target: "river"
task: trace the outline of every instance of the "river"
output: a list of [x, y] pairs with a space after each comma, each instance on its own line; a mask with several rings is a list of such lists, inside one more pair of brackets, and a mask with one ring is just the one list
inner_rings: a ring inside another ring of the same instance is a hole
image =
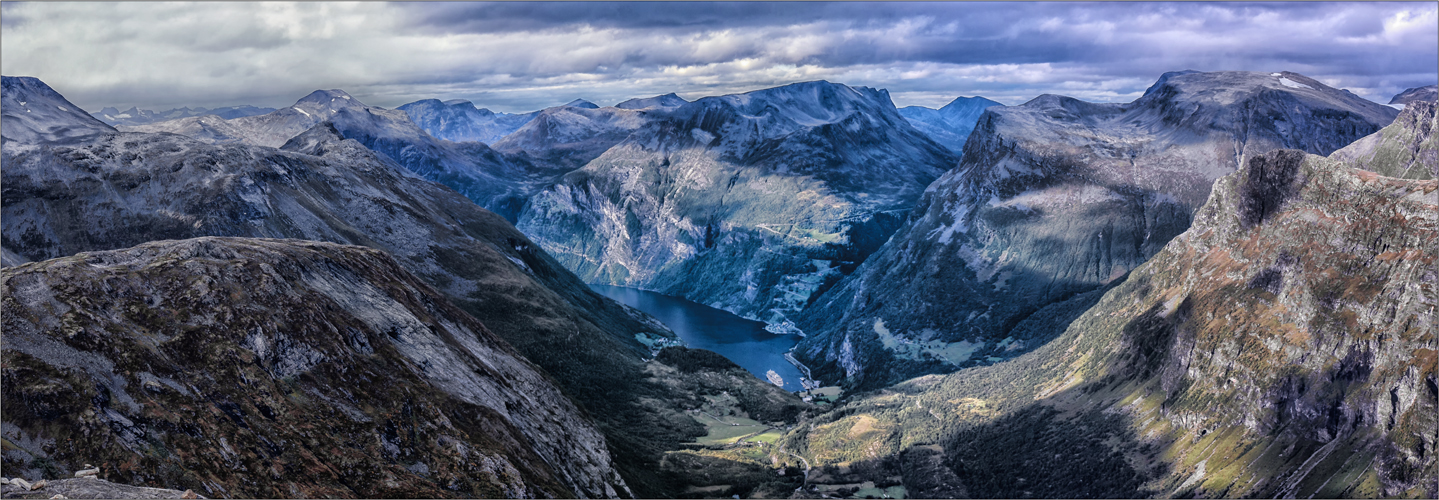
[[680, 298], [632, 288], [606, 285], [591, 285], [592, 289], [608, 297], [654, 316], [679, 335], [688, 347], [710, 350], [722, 355], [764, 380], [768, 371], [773, 370], [783, 378], [785, 390], [793, 391], [804, 390], [800, 383], [801, 372], [783, 356], [801, 340], [798, 335], [778, 335], [764, 330], [765, 323], [746, 319], [725, 311]]

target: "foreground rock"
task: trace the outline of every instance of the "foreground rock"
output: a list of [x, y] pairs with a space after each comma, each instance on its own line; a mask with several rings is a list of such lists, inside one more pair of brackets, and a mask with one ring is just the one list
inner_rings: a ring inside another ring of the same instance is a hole
[[72, 479], [47, 480], [45, 488], [34, 490], [7, 485], [0, 487], [2, 498], [47, 499], [57, 496], [69, 499], [200, 499], [208, 497], [197, 494], [190, 490], [183, 491], [170, 489], [144, 487], [121, 484], [93, 478], [76, 478]]
[[181, 486], [213, 496], [266, 497], [450, 497], [617, 496], [626, 487], [611, 465], [604, 438], [544, 375], [478, 322], [381, 252], [367, 248], [294, 240], [201, 238], [148, 243], [126, 250], [93, 252], [0, 270], [4, 315], [4, 438], [19, 448], [4, 455], [5, 470], [19, 472], [42, 462], [68, 476], [83, 460], [101, 462], [101, 476], [130, 483]]
[[1092, 293], [1149, 259], [1171, 239], [1185, 230], [1216, 179], [1233, 172], [1242, 160], [1278, 148], [1293, 148], [1326, 155], [1389, 124], [1398, 112], [1294, 73], [1167, 73], [1139, 99], [1129, 104], [1094, 104], [1056, 95], [1041, 96], [1021, 106], [989, 107], [965, 146], [962, 163], [931, 184], [909, 222], [855, 273], [814, 301], [799, 325], [809, 336], [795, 352], [821, 379], [877, 388], [914, 375], [1000, 361], [1041, 345], [1053, 336], [1052, 324], [1066, 324], [1099, 296]]
[[[896, 474], [915, 496], [1026, 497], [1227, 497], [1311, 498], [1434, 497], [1439, 469], [1435, 438], [1439, 431], [1435, 254], [1439, 239], [1439, 183], [1386, 178], [1333, 160], [1290, 149], [1251, 157], [1245, 169], [1220, 179], [1192, 226], [1071, 322], [1058, 339], [1011, 361], [940, 376], [918, 378], [864, 397], [803, 432], [809, 459], [841, 480], [878, 480]], [[871, 468], [867, 476], [844, 475], [836, 463], [856, 459], [843, 470]], [[830, 437], [847, 431], [860, 438], [843, 442]]]

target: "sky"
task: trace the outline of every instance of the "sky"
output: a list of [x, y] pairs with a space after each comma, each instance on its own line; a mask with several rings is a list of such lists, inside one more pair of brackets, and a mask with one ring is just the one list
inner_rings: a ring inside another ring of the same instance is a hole
[[0, 74], [38, 77], [81, 107], [94, 112], [104, 106], [161, 110], [184, 106], [287, 106], [315, 89], [341, 89], [372, 106], [393, 107], [420, 99], [466, 99], [495, 111], [524, 112], [583, 98], [601, 105], [673, 92], [689, 100], [815, 80], [887, 89], [896, 105], [939, 107], [959, 96], [983, 96], [1012, 106], [1049, 92], [1096, 102], [1132, 102], [1166, 70], [1294, 71], [1382, 103], [1406, 88], [1436, 84], [1439, 71], [1439, 3], [1300, 3], [1023, 3], [1019, 2], [819, 3], [515, 2], [288, 3], [16, 2], [0, 2]]

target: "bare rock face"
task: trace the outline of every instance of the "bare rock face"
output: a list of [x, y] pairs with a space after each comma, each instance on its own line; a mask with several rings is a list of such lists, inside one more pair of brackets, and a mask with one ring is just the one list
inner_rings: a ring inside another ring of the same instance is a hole
[[[1439, 305], [1434, 250], [1439, 243], [1439, 182], [1388, 178], [1325, 157], [1284, 149], [1250, 158], [1244, 169], [1219, 179], [1192, 226], [1066, 325], [1057, 339], [1004, 363], [917, 378], [853, 400], [844, 411], [816, 421], [789, 442], [807, 449], [818, 468], [838, 462], [852, 449], [867, 450], [867, 459], [883, 465], [920, 450], [941, 451], [944, 473], [895, 471], [908, 484], [943, 483], [975, 497], [1245, 497], [1296, 498], [1435, 497], [1439, 467], [1439, 363], [1434, 310]], [[862, 423], [873, 430], [859, 443], [834, 441], [829, 434]]]
[[1389, 124], [1398, 112], [1294, 73], [1180, 72], [1165, 74], [1143, 97], [1129, 104], [1094, 104], [1054, 95], [1041, 96], [1021, 106], [989, 107], [966, 144], [961, 164], [932, 183], [904, 227], [855, 272], [816, 300], [805, 312], [799, 325], [809, 336], [796, 353], [823, 380], [844, 380], [846, 384], [877, 387], [916, 375], [999, 361], [1041, 345], [1058, 332], [1048, 325], [1064, 325], [1098, 297], [1090, 292], [1111, 285], [1187, 229], [1215, 180], [1236, 170], [1242, 160], [1282, 147], [1326, 155]]
[[[952, 154], [910, 126], [882, 91], [823, 82], [808, 82], [742, 94], [705, 98], [689, 103], [649, 107], [636, 111], [615, 109], [550, 111], [494, 146], [501, 152], [524, 146], [539, 156], [556, 141], [561, 149], [582, 156], [601, 151], [558, 183], [532, 196], [516, 225], [585, 281], [645, 288], [683, 297], [775, 325], [788, 325], [816, 291], [834, 282], [876, 248], [898, 227], [899, 213], [908, 210], [919, 197], [924, 185], [955, 163]], [[568, 115], [594, 114], [610, 110], [617, 118], [625, 113], [644, 118], [640, 126], [611, 144], [602, 134], [585, 140], [566, 139]]]
[[19, 448], [4, 455], [7, 471], [43, 462], [65, 474], [82, 460], [102, 463], [100, 475], [113, 481], [189, 488], [213, 496], [268, 497], [446, 497], [617, 496], [626, 487], [611, 465], [604, 438], [544, 375], [486, 328], [380, 250], [298, 240], [201, 238], [147, 243], [125, 250], [86, 253], [4, 269], [0, 274], [4, 313], [4, 437]]
[[1391, 177], [1411, 179], [1439, 179], [1439, 135], [1434, 134], [1439, 127], [1439, 116], [1436, 112], [1436, 103], [1431, 100], [1410, 102], [1393, 122], [1377, 133], [1358, 140], [1333, 154], [1334, 158], [1360, 168]]

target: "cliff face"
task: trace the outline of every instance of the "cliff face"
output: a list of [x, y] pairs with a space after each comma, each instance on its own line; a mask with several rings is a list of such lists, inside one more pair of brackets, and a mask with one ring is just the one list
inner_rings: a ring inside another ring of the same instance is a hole
[[1129, 104], [1094, 104], [1060, 96], [1044, 95], [1020, 106], [989, 107], [966, 144], [961, 164], [931, 184], [905, 226], [857, 271], [813, 302], [799, 324], [809, 335], [796, 354], [823, 378], [873, 388], [921, 373], [946, 371], [1010, 358], [1049, 340], [1042, 328], [1025, 328], [1024, 323], [1066, 323], [1091, 304], [1097, 291], [1153, 256], [1165, 243], [1189, 227], [1193, 213], [1205, 201], [1214, 180], [1235, 170], [1241, 159], [1286, 146], [1325, 155], [1392, 122], [1396, 111], [1293, 73], [1167, 73], [1141, 98]]
[[381, 251], [366, 248], [295, 240], [203, 238], [147, 243], [130, 249], [88, 253], [0, 270], [6, 340], [3, 351], [5, 427], [7, 471], [50, 466], [65, 476], [83, 460], [103, 464], [101, 474], [115, 481], [162, 484], [205, 492], [209, 496], [270, 497], [450, 497], [615, 496], [626, 487], [612, 467], [603, 437], [550, 381], [490, 331]]
[[[689, 103], [645, 108], [645, 124], [555, 185], [533, 195], [516, 225], [586, 281], [646, 288], [683, 297], [773, 324], [787, 324], [817, 290], [847, 272], [882, 243], [898, 225], [897, 212], [907, 210], [919, 196], [922, 187], [954, 162], [950, 153], [909, 126], [882, 91], [820, 82], [810, 82], [743, 94], [702, 99]], [[523, 129], [495, 145], [500, 151], [521, 140]], [[544, 125], [538, 118], [525, 128]]]
[[946, 466], [931, 477], [906, 477], [906, 483], [979, 497], [1057, 496], [1274, 497], [1433, 497], [1436, 493], [1436, 436], [1439, 432], [1439, 343], [1435, 334], [1436, 281], [1434, 249], [1439, 242], [1439, 183], [1382, 177], [1333, 159], [1282, 149], [1248, 159], [1244, 169], [1221, 178], [1189, 229], [1106, 293], [1046, 345], [1004, 363], [914, 379], [856, 401], [813, 429], [849, 425], [868, 417], [883, 435], [842, 448], [815, 431], [804, 436], [811, 457], [838, 456], [847, 449], [872, 449], [872, 457], [925, 455]]

